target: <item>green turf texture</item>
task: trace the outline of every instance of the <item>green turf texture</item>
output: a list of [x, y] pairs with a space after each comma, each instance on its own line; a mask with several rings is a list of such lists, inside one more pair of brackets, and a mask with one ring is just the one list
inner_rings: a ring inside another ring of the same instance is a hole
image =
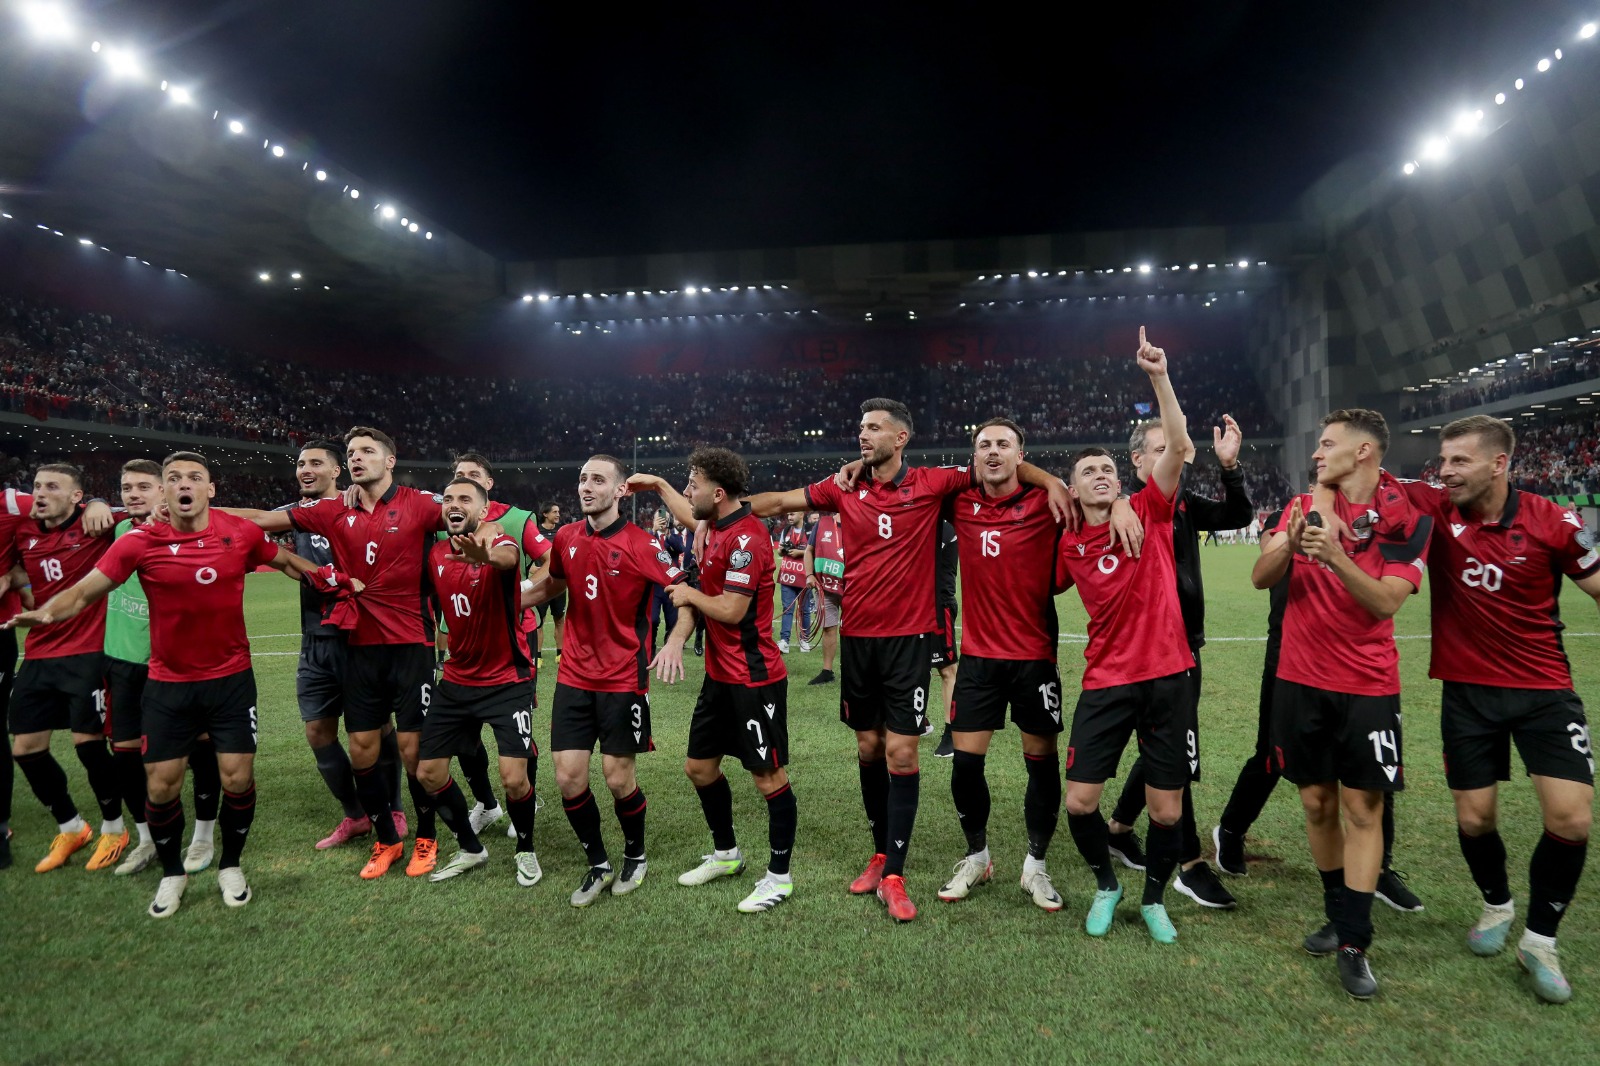
[[[18, 774], [13, 868], [0, 875], [0, 1063], [538, 1062], [1093, 1061], [1226, 1063], [1323, 1061], [1546, 1062], [1586, 1057], [1600, 1031], [1600, 950], [1589, 878], [1562, 929], [1563, 960], [1576, 997], [1564, 1008], [1539, 1005], [1511, 955], [1475, 959], [1463, 939], [1480, 906], [1460, 854], [1439, 755], [1438, 685], [1426, 679], [1427, 639], [1402, 640], [1407, 786], [1399, 802], [1397, 863], [1427, 905], [1420, 914], [1375, 907], [1377, 1000], [1359, 1005], [1340, 992], [1333, 960], [1306, 957], [1298, 943], [1323, 917], [1295, 793], [1282, 784], [1250, 838], [1251, 876], [1225, 880], [1241, 901], [1236, 912], [1208, 912], [1169, 891], [1178, 945], [1153, 945], [1129, 901], [1105, 941], [1088, 939], [1081, 925], [1093, 886], [1062, 821], [1049, 860], [1066, 909], [1044, 914], [1019, 891], [1024, 773], [1015, 730], [998, 734], [987, 764], [994, 801], [989, 837], [997, 878], [960, 904], [941, 904], [934, 893], [964, 849], [948, 792], [950, 765], [923, 743], [922, 805], [907, 873], [919, 919], [896, 926], [875, 899], [844, 891], [872, 851], [860, 805], [853, 737], [836, 719], [837, 687], [807, 687], [821, 654], [790, 654], [791, 770], [800, 811], [793, 900], [767, 915], [734, 911], [766, 859], [764, 805], [738, 765], [728, 765], [742, 847], [753, 860], [745, 876], [691, 889], [675, 882], [711, 845], [681, 761], [701, 663], [690, 658], [688, 682], [652, 690], [656, 753], [640, 757], [639, 778], [649, 800], [649, 879], [638, 893], [574, 911], [566, 899], [582, 876], [582, 855], [560, 809], [549, 764], [538, 769], [545, 804], [535, 835], [546, 878], [534, 889], [517, 888], [503, 823], [488, 834], [488, 869], [439, 885], [393, 872], [374, 884], [357, 879], [367, 846], [313, 851], [338, 815], [311, 760], [294, 704], [296, 587], [276, 574], [249, 578], [249, 619], [261, 696], [258, 816], [243, 863], [256, 897], [244, 910], [224, 909], [211, 870], [193, 877], [181, 913], [166, 922], [144, 916], [159, 873], [123, 878], [83, 871], [87, 850], [49, 876], [31, 872], [55, 829]], [[1195, 798], [1205, 843], [1255, 733], [1267, 599], [1248, 585], [1253, 546], [1204, 550], [1209, 619], [1201, 738], [1205, 776]], [[1540, 833], [1536, 803], [1519, 766], [1500, 807], [1521, 931], [1528, 856]], [[1581, 695], [1600, 695], [1600, 637], [1568, 638]], [[1563, 606], [1573, 633], [1600, 633], [1595, 605], [1569, 584]], [[66, 736], [55, 743], [82, 811], [93, 805]], [[1065, 643], [1061, 654], [1069, 707], [1081, 672], [1082, 643]], [[1402, 609], [1399, 633], [1427, 634], [1426, 594]], [[1060, 599], [1064, 634], [1083, 634], [1082, 608], [1071, 594]], [[620, 855], [620, 834], [596, 772], [608, 842]], [[547, 707], [555, 675], [549, 653], [538, 693]], [[1121, 870], [1133, 902], [1137, 876]]]

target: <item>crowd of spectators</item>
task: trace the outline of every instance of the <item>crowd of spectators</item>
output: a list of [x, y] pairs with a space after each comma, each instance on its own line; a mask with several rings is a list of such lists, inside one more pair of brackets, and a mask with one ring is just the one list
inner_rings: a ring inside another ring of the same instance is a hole
[[[888, 394], [905, 402], [917, 418], [917, 446], [965, 446], [971, 424], [1003, 412], [1027, 426], [1032, 444], [1068, 444], [1116, 438], [1150, 396], [1148, 387], [1126, 360], [1104, 357], [834, 371], [816, 367], [668, 374], [644, 378], [578, 376], [534, 378], [382, 374], [265, 359], [211, 344], [149, 333], [100, 313], [76, 313], [0, 296], [0, 410], [135, 426], [189, 435], [294, 445], [381, 416], [409, 457], [443, 458], [465, 447], [504, 461], [581, 459], [603, 440], [620, 449], [638, 437], [666, 450], [701, 443], [727, 443], [747, 453], [834, 451], [850, 443], [861, 397]], [[1173, 370], [1191, 417], [1206, 425], [1231, 412], [1251, 438], [1280, 433], [1249, 373], [1236, 357], [1200, 352]]]
[[1486, 379], [1442, 386], [1406, 395], [1401, 404], [1402, 421], [1458, 411], [1518, 396], [1600, 378], [1600, 351], [1585, 350], [1558, 357], [1542, 353], [1525, 362], [1507, 365]]
[[[1600, 493], [1600, 413], [1591, 408], [1561, 416], [1549, 415], [1530, 424], [1514, 425], [1517, 441], [1508, 475], [1511, 485], [1541, 495], [1580, 495]], [[1424, 480], [1437, 482], [1438, 466], [1430, 461], [1418, 475]]]

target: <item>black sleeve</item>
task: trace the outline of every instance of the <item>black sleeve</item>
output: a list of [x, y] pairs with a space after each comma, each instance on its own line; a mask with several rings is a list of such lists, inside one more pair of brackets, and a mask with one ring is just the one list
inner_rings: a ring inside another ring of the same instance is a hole
[[1186, 489], [1184, 499], [1191, 521], [1196, 529], [1202, 531], [1230, 530], [1246, 528], [1254, 517], [1253, 505], [1246, 490], [1242, 463], [1229, 470], [1224, 468], [1220, 471], [1225, 497], [1219, 501], [1200, 496]]

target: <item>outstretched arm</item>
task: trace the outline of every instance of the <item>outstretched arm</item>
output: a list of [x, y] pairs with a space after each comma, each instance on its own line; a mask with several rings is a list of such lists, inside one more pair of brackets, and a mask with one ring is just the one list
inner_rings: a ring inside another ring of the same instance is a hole
[[686, 526], [693, 526], [694, 520], [691, 506], [685, 497], [665, 479], [656, 475], [641, 473], [636, 473], [628, 478], [626, 485], [631, 493], [654, 492], [662, 498], [663, 502], [675, 519]]
[[1177, 489], [1185, 457], [1193, 453], [1193, 444], [1187, 429], [1187, 423], [1172, 386], [1168, 373], [1167, 358], [1163, 349], [1151, 345], [1146, 338], [1145, 328], [1141, 325], [1136, 361], [1149, 377], [1158, 402], [1161, 423], [1167, 446], [1155, 462], [1152, 472], [1152, 480], [1165, 497], [1172, 498]]
[[78, 582], [54, 596], [41, 607], [34, 610], [21, 612], [3, 624], [0, 628], [42, 626], [68, 620], [108, 594], [115, 586], [109, 577], [97, 570], [93, 570]]
[[251, 522], [267, 532], [288, 532], [294, 529], [288, 511], [265, 510], [245, 508], [219, 507], [219, 511]]
[[747, 499], [756, 517], [769, 517], [792, 511], [804, 511], [812, 508], [803, 489], [797, 489], [780, 492], [766, 492], [754, 494]]

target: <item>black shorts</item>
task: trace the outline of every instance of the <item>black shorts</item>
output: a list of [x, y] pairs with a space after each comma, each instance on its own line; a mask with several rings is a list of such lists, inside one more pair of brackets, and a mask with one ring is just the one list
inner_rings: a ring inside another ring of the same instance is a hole
[[1004, 729], [1008, 705], [1012, 720], [1022, 732], [1043, 737], [1062, 733], [1062, 696], [1059, 672], [1054, 662], [1039, 660], [1006, 660], [968, 656], [958, 673], [950, 722], [953, 732], [972, 732]]
[[885, 729], [898, 734], [920, 736], [927, 721], [930, 652], [928, 635], [886, 637], [842, 637], [840, 655], [841, 681], [840, 720], [857, 732]]
[[786, 706], [787, 678], [761, 686], [747, 686], [717, 681], [706, 677], [692, 714], [687, 747], [687, 758], [699, 760], [737, 756], [746, 770], [755, 773], [770, 771], [786, 765], [788, 761], [788, 736]]
[[561, 594], [537, 607], [539, 618], [543, 620], [547, 613], [558, 621], [563, 619], [566, 612], [567, 595], [564, 590]]
[[1446, 777], [1450, 789], [1460, 791], [1480, 789], [1511, 778], [1510, 744], [1514, 740], [1528, 774], [1593, 785], [1594, 772], [1592, 748], [1583, 704], [1573, 690], [1530, 690], [1445, 681], [1443, 687], [1441, 726]]
[[602, 754], [631, 755], [653, 750], [648, 693], [600, 692], [577, 688], [557, 682], [552, 703], [551, 750], [593, 750], [597, 741]]
[[1136, 733], [1149, 787], [1166, 790], [1179, 790], [1190, 780], [1197, 757], [1197, 737], [1189, 725], [1186, 703], [1192, 685], [1187, 671], [1135, 683], [1082, 691], [1076, 704], [1066, 760], [1066, 780], [1099, 785], [1115, 775], [1130, 733]]
[[148, 677], [148, 664], [128, 662], [107, 655], [105, 663], [106, 701], [110, 736], [113, 743], [136, 741], [143, 737], [142, 718], [142, 700]]
[[420, 733], [431, 697], [434, 680], [435, 655], [433, 649], [423, 644], [395, 644], [391, 645], [350, 645], [347, 650], [344, 693], [347, 733], [378, 731], [393, 718], [397, 731]]
[[341, 634], [334, 636], [303, 636], [296, 672], [296, 693], [300, 716], [303, 723], [341, 717], [345, 707], [345, 680], [348, 657], [348, 647], [345, 637]]
[[1279, 678], [1274, 691], [1272, 743], [1276, 769], [1288, 780], [1300, 786], [1336, 781], [1345, 787], [1368, 791], [1401, 791], [1404, 787], [1400, 695], [1376, 696], [1329, 692]]
[[939, 604], [937, 611], [938, 627], [934, 632], [929, 634], [932, 669], [937, 670], [959, 662], [955, 624], [959, 611], [956, 603]]
[[39, 659], [24, 659], [16, 675], [9, 711], [10, 730], [15, 735], [65, 729], [81, 734], [104, 735], [106, 724], [104, 678], [105, 656], [99, 652]]
[[215, 679], [182, 682], [150, 680], [146, 686], [143, 703], [143, 759], [146, 764], [188, 757], [199, 734], [208, 732], [218, 754], [254, 754], [257, 747], [257, 688], [252, 668]]
[[421, 759], [447, 758], [476, 751], [484, 724], [493, 728], [499, 756], [509, 758], [526, 758], [539, 754], [532, 738], [533, 685], [525, 681], [493, 686], [467, 686], [445, 680], [435, 688], [420, 740], [419, 755]]

